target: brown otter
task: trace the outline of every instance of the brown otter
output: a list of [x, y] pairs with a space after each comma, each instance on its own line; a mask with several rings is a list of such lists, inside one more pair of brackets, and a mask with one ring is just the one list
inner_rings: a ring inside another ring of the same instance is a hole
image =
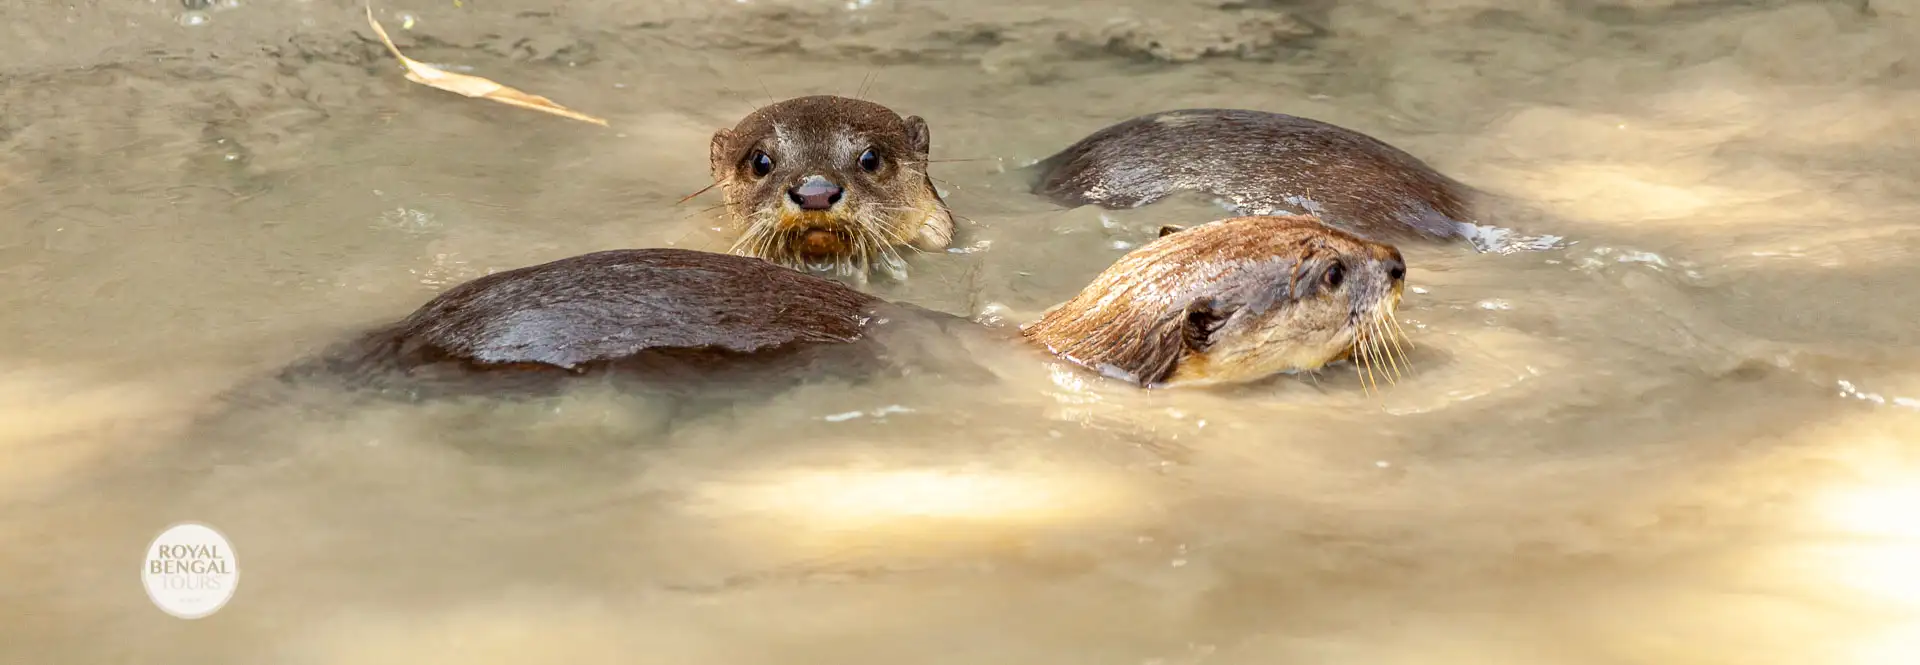
[[1132, 208], [1152, 203], [1181, 190], [1213, 195], [1238, 214], [1308, 214], [1369, 239], [1390, 242], [1415, 240], [1452, 241], [1470, 234], [1472, 188], [1438, 172], [1414, 156], [1364, 134], [1319, 121], [1284, 114], [1234, 109], [1187, 109], [1140, 116], [1106, 127], [1035, 165], [1040, 174], [1033, 191], [1059, 204], [1073, 206], [1092, 204], [1111, 209]]
[[[878, 299], [837, 282], [743, 256], [659, 248], [599, 252], [484, 276], [446, 291], [401, 321], [332, 351], [319, 368], [363, 376], [386, 371], [435, 383], [540, 380], [587, 374], [621, 374], [648, 379], [706, 379], [715, 373], [751, 371], [771, 360], [791, 367], [883, 361], [890, 346], [876, 332], [927, 323], [943, 329], [961, 329], [966, 319]], [[1406, 266], [1398, 250], [1296, 216], [1231, 218], [1166, 233], [1118, 260], [1078, 295], [1050, 310], [1021, 334], [1064, 359], [1143, 387], [1249, 382], [1283, 372], [1313, 369], [1359, 352], [1364, 361], [1385, 359], [1390, 318], [1400, 298]]]
[[1403, 293], [1406, 265], [1398, 249], [1333, 229], [1305, 216], [1255, 216], [1232, 218], [1189, 228], [1162, 226], [1160, 238], [1120, 258], [1075, 297], [1047, 311], [1040, 320], [1023, 328], [1023, 335], [1074, 363], [1145, 386], [1225, 384], [1255, 381], [1276, 374], [1315, 369], [1358, 353], [1368, 362], [1387, 362], [1393, 356], [1397, 330], [1392, 318]]
[[934, 187], [927, 171], [931, 137], [926, 121], [916, 116], [902, 117], [881, 104], [835, 96], [807, 96], [783, 101], [756, 110], [730, 129], [717, 130], [710, 145], [711, 174], [741, 235], [730, 251], [795, 268], [832, 271], [863, 281], [874, 268], [901, 279], [906, 275], [900, 247], [934, 252], [949, 247], [954, 230], [950, 212]]

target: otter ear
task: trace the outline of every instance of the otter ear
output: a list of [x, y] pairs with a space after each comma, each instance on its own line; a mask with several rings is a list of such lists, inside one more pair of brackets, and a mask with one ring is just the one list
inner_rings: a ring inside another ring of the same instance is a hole
[[908, 116], [903, 119], [905, 127], [909, 146], [919, 155], [924, 157], [930, 154], [930, 130], [926, 122], [918, 116]]
[[723, 128], [715, 132], [710, 142], [710, 164], [711, 174], [715, 181], [722, 180], [732, 165], [732, 156], [728, 148], [735, 136], [731, 130]]
[[1187, 227], [1179, 225], [1172, 225], [1170, 224], [1159, 227], [1157, 234], [1158, 237], [1163, 237], [1182, 231], [1186, 230]]
[[1211, 346], [1214, 336], [1221, 328], [1233, 312], [1231, 308], [1226, 307], [1213, 298], [1201, 298], [1193, 301], [1186, 308], [1183, 321], [1182, 339], [1188, 349], [1197, 352], [1204, 352]]

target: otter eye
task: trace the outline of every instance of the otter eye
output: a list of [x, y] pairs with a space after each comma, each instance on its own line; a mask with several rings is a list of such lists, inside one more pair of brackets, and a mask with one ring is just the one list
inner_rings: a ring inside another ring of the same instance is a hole
[[756, 177], [763, 177], [769, 174], [773, 168], [773, 162], [770, 156], [763, 152], [757, 150], [749, 157], [749, 163], [753, 172]]
[[875, 172], [881, 167], [881, 161], [879, 157], [872, 149], [868, 149], [861, 154], [858, 159], [858, 163], [861, 168], [868, 172]]
[[1338, 289], [1344, 281], [1345, 272], [1343, 264], [1338, 263], [1334, 263], [1326, 272], [1324, 279], [1328, 288], [1333, 289]]

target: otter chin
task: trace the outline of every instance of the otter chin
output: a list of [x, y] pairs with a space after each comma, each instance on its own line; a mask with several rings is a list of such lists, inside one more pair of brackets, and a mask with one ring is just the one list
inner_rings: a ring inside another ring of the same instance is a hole
[[[304, 366], [351, 377], [403, 377], [402, 385], [425, 382], [456, 392], [494, 392], [487, 386], [548, 385], [582, 375], [609, 374], [663, 387], [745, 382], [756, 386], [795, 385], [792, 375], [829, 371], [865, 375], [894, 363], [922, 363], [922, 349], [958, 341], [941, 335], [996, 332], [963, 318], [877, 298], [840, 282], [733, 254], [659, 248], [603, 251], [488, 275], [449, 289], [397, 323], [376, 329]], [[1021, 336], [1067, 361], [1143, 388], [1245, 383], [1288, 372], [1311, 370], [1350, 356], [1368, 365], [1394, 361], [1395, 315], [1407, 269], [1397, 249], [1324, 226], [1310, 217], [1234, 217], [1163, 234], [1124, 256], [1073, 297], [1021, 329]]]
[[951, 245], [954, 229], [951, 215], [927, 173], [931, 134], [926, 122], [917, 116], [903, 117], [881, 104], [835, 96], [808, 96], [783, 101], [756, 110], [730, 129], [717, 130], [710, 145], [711, 171], [739, 237], [729, 251], [797, 269], [829, 272], [863, 281], [875, 270], [902, 280], [907, 273], [902, 251], [940, 251]]
[[1364, 364], [1399, 364], [1400, 338], [1394, 315], [1403, 293], [1406, 265], [1399, 249], [1335, 229], [1304, 216], [1254, 216], [1230, 218], [1188, 228], [1162, 227], [1160, 238], [1122, 257], [1073, 298], [1048, 310], [1038, 321], [1023, 327], [1022, 334], [1061, 358], [1103, 374], [1149, 388], [1247, 383], [1279, 374], [1318, 369], [1330, 363], [1357, 356]]

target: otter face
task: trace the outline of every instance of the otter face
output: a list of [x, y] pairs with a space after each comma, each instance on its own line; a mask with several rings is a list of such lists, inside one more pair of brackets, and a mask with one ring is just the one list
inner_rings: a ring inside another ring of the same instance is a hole
[[1399, 250], [1328, 227], [1307, 216], [1235, 217], [1189, 228], [1163, 227], [1159, 238], [1124, 256], [1077, 295], [1023, 330], [1023, 334], [1068, 360], [1144, 387], [1245, 383], [1281, 373], [1310, 370], [1356, 355], [1367, 365], [1399, 361], [1392, 354], [1399, 344], [1393, 314], [1402, 296], [1406, 267]]
[[925, 121], [915, 115], [903, 118], [880, 104], [832, 96], [809, 96], [784, 101], [756, 110], [733, 128], [718, 130], [711, 142], [711, 174], [724, 191], [727, 208], [741, 234], [731, 251], [795, 268], [834, 271], [863, 281], [872, 269], [883, 269], [899, 279], [906, 275], [899, 247], [935, 252], [949, 246], [953, 231], [951, 216], [926, 173], [931, 137]]

